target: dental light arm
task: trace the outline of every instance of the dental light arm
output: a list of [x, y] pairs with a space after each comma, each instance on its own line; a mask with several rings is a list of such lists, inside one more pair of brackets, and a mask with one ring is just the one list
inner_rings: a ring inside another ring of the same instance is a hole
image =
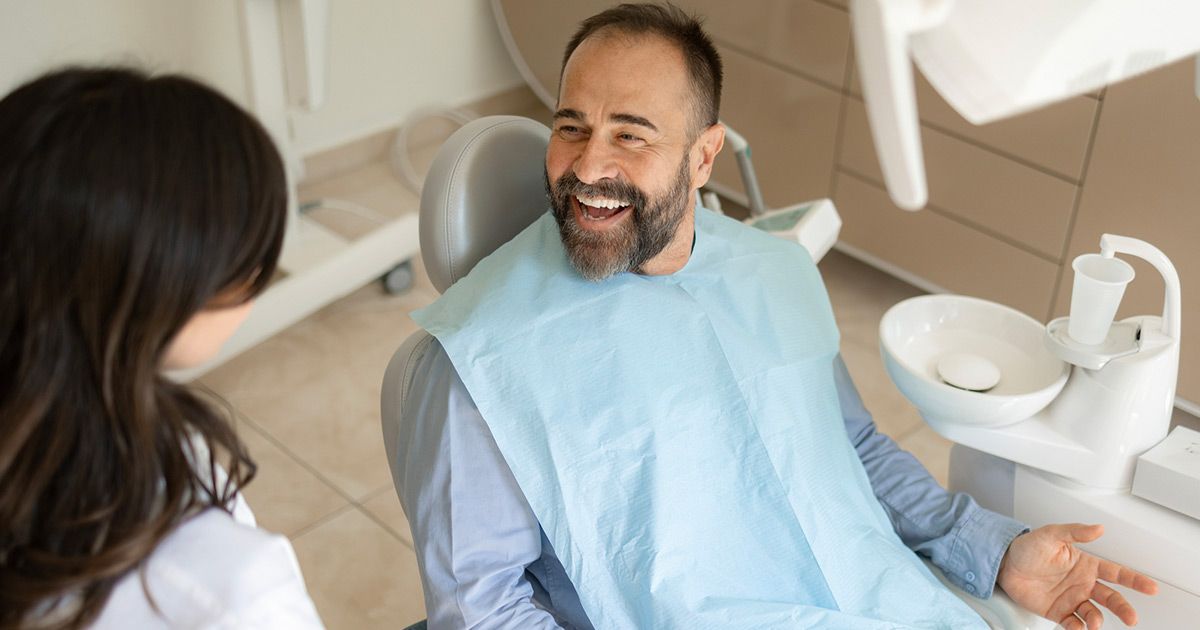
[[954, 0], [853, 0], [851, 6], [859, 66], [872, 134], [888, 189], [895, 204], [907, 210], [920, 210], [928, 201], [921, 140], [909, 50], [909, 36], [943, 22]]

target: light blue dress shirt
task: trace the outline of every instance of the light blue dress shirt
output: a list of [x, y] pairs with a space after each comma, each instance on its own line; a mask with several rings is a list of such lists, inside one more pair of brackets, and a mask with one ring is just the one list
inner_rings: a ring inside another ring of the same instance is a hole
[[[409, 519], [420, 570], [430, 628], [592, 628], [576, 592], [491, 435], [489, 429], [440, 344], [435, 339], [416, 365], [406, 403], [407, 417], [400, 428], [396, 483], [404, 510]], [[957, 586], [980, 597], [990, 597], [1002, 557], [1013, 539], [1028, 528], [1013, 519], [982, 509], [970, 496], [946, 492], [917, 460], [876, 429], [840, 357], [833, 365], [847, 436], [863, 464], [875, 494], [904, 544], [932, 561]]]

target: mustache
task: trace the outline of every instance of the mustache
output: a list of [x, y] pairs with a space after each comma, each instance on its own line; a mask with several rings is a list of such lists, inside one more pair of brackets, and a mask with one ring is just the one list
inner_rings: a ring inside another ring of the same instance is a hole
[[583, 183], [569, 170], [556, 180], [551, 190], [551, 194], [565, 205], [572, 196], [603, 197], [623, 200], [638, 209], [645, 208], [649, 198], [641, 189], [626, 181], [617, 179], [603, 179], [591, 184]]

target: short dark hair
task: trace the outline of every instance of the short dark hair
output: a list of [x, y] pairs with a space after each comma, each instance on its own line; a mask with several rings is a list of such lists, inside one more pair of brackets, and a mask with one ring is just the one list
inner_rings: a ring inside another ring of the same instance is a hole
[[723, 72], [721, 59], [714, 45], [702, 27], [702, 19], [688, 14], [669, 2], [665, 4], [639, 3], [626, 3], [606, 10], [583, 21], [567, 45], [560, 70], [560, 81], [566, 65], [572, 54], [584, 40], [602, 30], [612, 30], [631, 35], [654, 34], [665, 38], [678, 46], [683, 54], [693, 89], [694, 120], [702, 128], [718, 123]]

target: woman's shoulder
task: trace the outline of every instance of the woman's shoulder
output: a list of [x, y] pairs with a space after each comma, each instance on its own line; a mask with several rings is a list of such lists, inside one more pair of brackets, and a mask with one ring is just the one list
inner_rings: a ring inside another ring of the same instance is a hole
[[[245, 519], [249, 511], [234, 516], [219, 509], [208, 509], [185, 521], [163, 540], [144, 564], [144, 569], [127, 575], [117, 586], [96, 624], [96, 628], [160, 627], [219, 628], [321, 628], [321, 623], [307, 591], [291, 544], [285, 537], [259, 529]], [[154, 603], [147, 600], [147, 590]]]

